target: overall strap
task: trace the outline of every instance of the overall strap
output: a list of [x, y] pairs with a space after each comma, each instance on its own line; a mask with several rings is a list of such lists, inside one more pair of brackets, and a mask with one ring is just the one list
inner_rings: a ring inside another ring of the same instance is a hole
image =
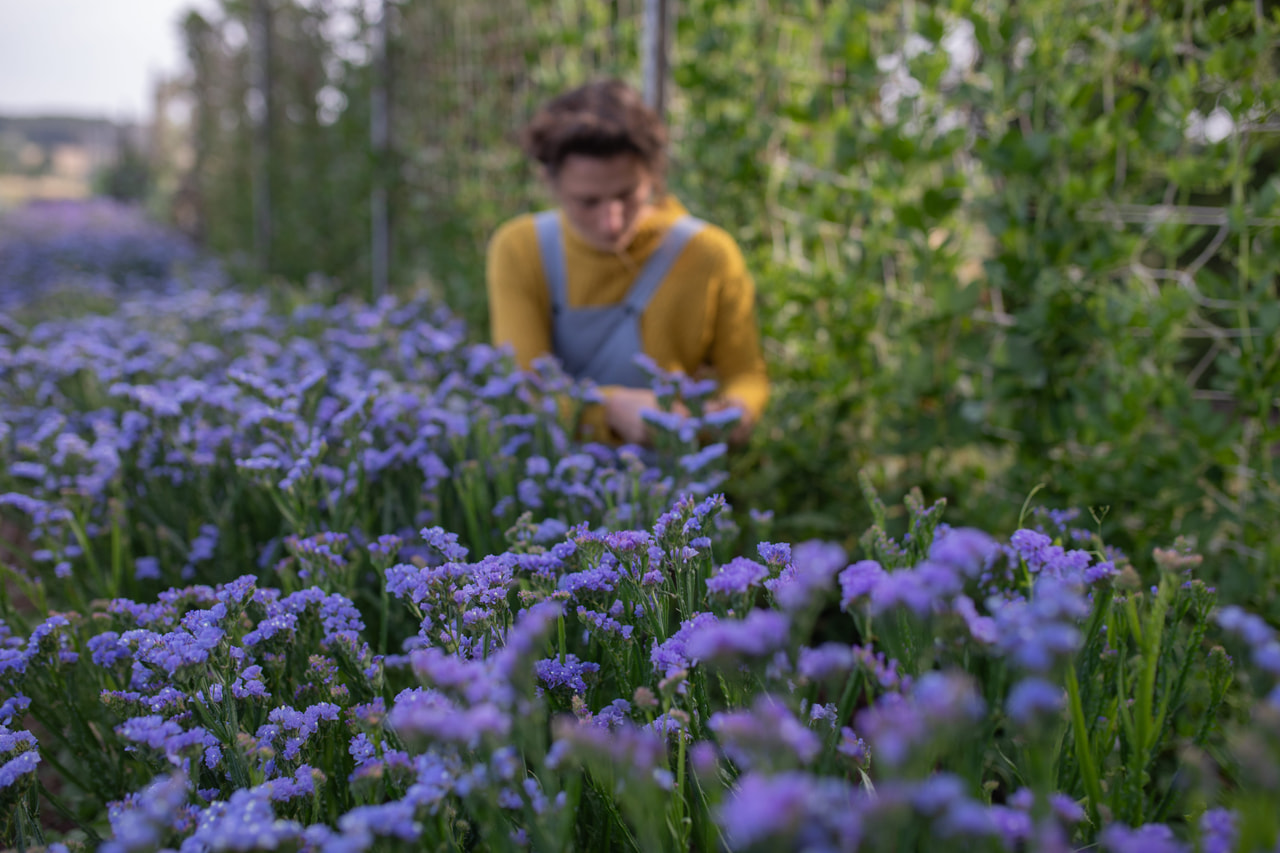
[[565, 255], [559, 220], [558, 210], [546, 210], [535, 215], [535, 225], [544, 274], [546, 278], [550, 297], [552, 315], [559, 314], [567, 304], [567, 288]]
[[657, 250], [652, 254], [640, 272], [623, 302], [629, 315], [638, 315], [643, 312], [653, 295], [664, 280], [689, 240], [704, 228], [706, 223], [690, 215], [685, 215], [675, 222], [665, 235]]

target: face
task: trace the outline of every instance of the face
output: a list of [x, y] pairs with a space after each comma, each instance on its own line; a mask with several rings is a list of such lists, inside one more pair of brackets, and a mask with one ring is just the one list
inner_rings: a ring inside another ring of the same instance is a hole
[[649, 211], [654, 188], [654, 179], [639, 157], [628, 153], [602, 158], [572, 153], [564, 160], [558, 174], [549, 181], [552, 192], [572, 226], [595, 248], [612, 252], [621, 251], [629, 244], [643, 218]]

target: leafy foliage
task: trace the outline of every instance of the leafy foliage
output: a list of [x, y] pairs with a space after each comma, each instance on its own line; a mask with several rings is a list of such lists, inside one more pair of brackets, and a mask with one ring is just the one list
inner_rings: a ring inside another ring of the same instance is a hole
[[[784, 532], [844, 536], [868, 520], [854, 483], [863, 468], [895, 498], [913, 484], [948, 500], [958, 521], [1006, 525], [1035, 488], [1051, 504], [1096, 507], [1109, 540], [1143, 554], [1171, 528], [1191, 536], [1220, 569], [1224, 594], [1273, 600], [1264, 569], [1278, 556], [1265, 525], [1279, 503], [1272, 449], [1280, 438], [1275, 408], [1280, 313], [1274, 308], [1276, 179], [1274, 14], [1247, 0], [1144, 3], [1057, 0], [847, 4], [802, 0], [688, 0], [678, 17], [672, 66], [673, 188], [695, 212], [729, 228], [744, 246], [760, 283], [760, 308], [777, 395], [756, 442], [735, 464], [734, 500], [768, 494]], [[279, 218], [272, 271], [297, 281], [316, 269], [347, 290], [362, 290], [368, 190], [375, 166], [391, 179], [397, 276], [403, 284], [423, 270], [478, 337], [486, 327], [481, 276], [484, 241], [502, 218], [546, 204], [512, 137], [536, 103], [562, 87], [603, 73], [637, 79], [640, 12], [636, 3], [447, 3], [413, 0], [397, 4], [391, 42], [393, 141], [389, 162], [370, 165], [366, 130], [376, 70], [369, 60], [373, 25], [359, 6], [275, 3], [279, 25], [270, 162]], [[249, 4], [227, 2], [218, 16], [189, 22], [200, 141], [195, 174], [204, 182], [210, 245], [247, 251], [251, 244], [247, 79]]]

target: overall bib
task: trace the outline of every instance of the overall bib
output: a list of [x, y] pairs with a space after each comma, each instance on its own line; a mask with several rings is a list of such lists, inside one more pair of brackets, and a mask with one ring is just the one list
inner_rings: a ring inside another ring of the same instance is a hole
[[535, 224], [544, 273], [548, 283], [551, 306], [553, 354], [560, 360], [566, 372], [577, 380], [590, 379], [600, 385], [618, 385], [637, 388], [649, 387], [650, 379], [633, 358], [643, 352], [640, 330], [640, 316], [689, 240], [705, 226], [704, 222], [686, 214], [665, 233], [658, 248], [646, 262], [624, 299], [613, 305], [572, 308], [568, 306], [566, 264], [558, 210], [550, 210], [535, 215]]

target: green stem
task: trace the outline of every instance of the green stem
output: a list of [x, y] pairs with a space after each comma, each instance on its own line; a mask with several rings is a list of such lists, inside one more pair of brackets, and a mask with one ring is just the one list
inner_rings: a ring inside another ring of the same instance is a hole
[[1098, 807], [1102, 801], [1103, 795], [1085, 720], [1080, 688], [1078, 682], [1074, 664], [1070, 664], [1066, 674], [1066, 681], [1073, 731], [1073, 738], [1077, 760], [1088, 799], [1088, 810], [1091, 820], [1095, 826], [1100, 826]]

